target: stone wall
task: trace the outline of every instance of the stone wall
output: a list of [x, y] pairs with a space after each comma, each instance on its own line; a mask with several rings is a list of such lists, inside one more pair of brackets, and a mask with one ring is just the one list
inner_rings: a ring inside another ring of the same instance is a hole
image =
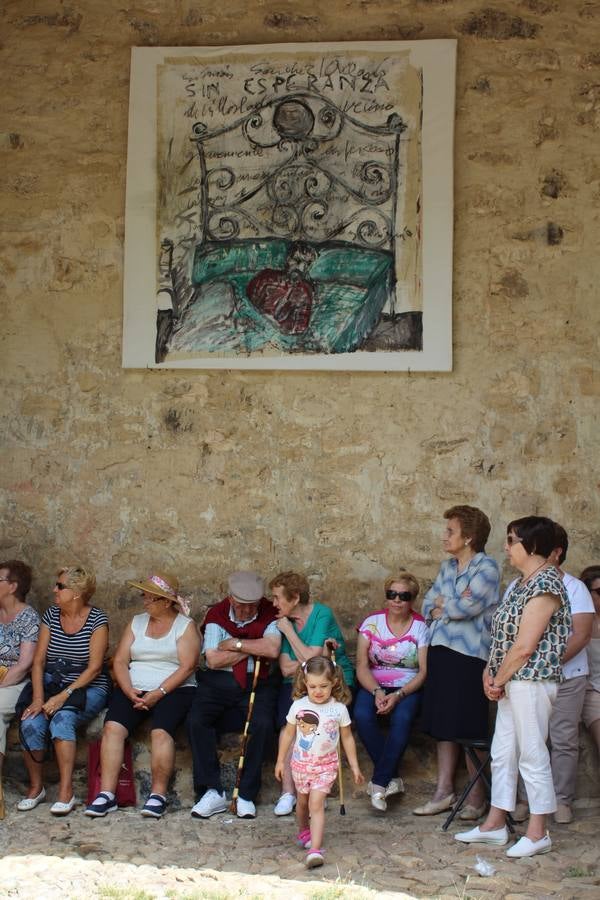
[[[599, 1], [518, 0], [480, 5], [474, 0], [316, 0], [231, 0], [221, 3], [96, 0], [7, 2], [3, 5], [1, 63], [3, 119], [0, 136], [3, 214], [0, 271], [3, 299], [0, 493], [6, 523], [0, 538], [0, 556], [23, 556], [35, 565], [34, 603], [46, 605], [56, 564], [76, 559], [92, 564], [98, 574], [97, 603], [111, 612], [114, 638], [136, 602], [123, 583], [157, 565], [175, 570], [199, 606], [217, 596], [232, 567], [255, 567], [268, 574], [289, 566], [308, 573], [317, 595], [333, 603], [348, 634], [360, 614], [380, 602], [382, 578], [402, 562], [428, 583], [440, 562], [441, 511], [454, 502], [473, 502], [487, 511], [494, 524], [489, 550], [500, 560], [505, 522], [520, 514], [547, 513], [565, 524], [572, 538], [571, 570], [600, 560], [597, 489], [598, 305], [600, 83]], [[120, 368], [125, 177], [130, 47], [137, 45], [224, 44], [311, 40], [412, 39], [458, 37], [454, 318], [454, 371], [450, 374], [314, 374], [219, 372], [124, 371]]]

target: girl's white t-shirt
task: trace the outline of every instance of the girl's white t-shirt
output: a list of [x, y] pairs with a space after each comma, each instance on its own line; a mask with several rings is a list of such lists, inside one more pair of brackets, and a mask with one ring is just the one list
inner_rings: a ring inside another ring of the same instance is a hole
[[348, 726], [351, 722], [347, 707], [338, 701], [331, 700], [323, 704], [316, 704], [310, 701], [307, 696], [294, 701], [287, 715], [287, 722], [296, 726], [296, 739], [293, 752], [293, 759], [306, 763], [328, 755], [336, 751], [339, 740], [339, 728]]
[[[133, 688], [147, 691], [154, 690], [180, 667], [180, 663], [176, 644], [192, 620], [179, 612], [171, 628], [162, 638], [149, 638], [146, 633], [150, 617], [146, 612], [133, 617], [131, 624], [134, 639], [130, 649], [131, 660], [129, 670]], [[191, 674], [180, 687], [196, 686], [195, 675]]]

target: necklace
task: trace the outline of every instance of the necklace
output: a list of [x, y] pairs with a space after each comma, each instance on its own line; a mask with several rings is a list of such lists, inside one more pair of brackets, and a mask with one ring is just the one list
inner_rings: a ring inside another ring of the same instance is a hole
[[546, 559], [527, 576], [521, 579], [521, 585], [525, 584], [529, 580], [536, 574], [541, 570], [548, 565], [548, 561]]

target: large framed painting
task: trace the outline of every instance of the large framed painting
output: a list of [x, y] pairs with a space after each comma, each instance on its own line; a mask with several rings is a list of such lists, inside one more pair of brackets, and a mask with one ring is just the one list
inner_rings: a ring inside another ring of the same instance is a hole
[[223, 47], [137, 48], [132, 51], [127, 182], [124, 295], [123, 366], [130, 367], [357, 370], [451, 370], [453, 145], [456, 44], [454, 40], [410, 42], [317, 43]]

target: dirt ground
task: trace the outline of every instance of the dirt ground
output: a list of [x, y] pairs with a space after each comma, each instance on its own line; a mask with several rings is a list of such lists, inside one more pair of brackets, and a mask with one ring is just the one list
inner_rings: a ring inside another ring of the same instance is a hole
[[[452, 825], [448, 834], [441, 831], [444, 816], [423, 818], [412, 815], [412, 808], [429, 796], [433, 786], [422, 782], [407, 786], [407, 794], [390, 800], [387, 814], [373, 811], [362, 789], [352, 790], [346, 800], [346, 816], [340, 816], [338, 800], [330, 799], [326, 827], [326, 865], [310, 872], [304, 866], [304, 852], [294, 844], [295, 824], [293, 817], [277, 818], [273, 813], [268, 790], [254, 820], [240, 820], [228, 813], [205, 820], [191, 818], [189, 808], [170, 811], [159, 821], [142, 818], [138, 809], [125, 809], [100, 820], [84, 817], [81, 805], [67, 818], [52, 817], [48, 801], [29, 813], [16, 812], [19, 790], [10, 782], [6, 787], [7, 817], [0, 824], [0, 898], [112, 898], [116, 900], [146, 900], [150, 898], [225, 898], [274, 897], [319, 899], [393, 897], [525, 900], [529, 898], [600, 898], [600, 801], [593, 799], [577, 801], [575, 822], [568, 826], [552, 825], [553, 846], [553, 852], [527, 860], [509, 861], [503, 848], [465, 846], [455, 841], [452, 834], [468, 825]], [[478, 854], [497, 868], [493, 877], [482, 877], [473, 870]]]

